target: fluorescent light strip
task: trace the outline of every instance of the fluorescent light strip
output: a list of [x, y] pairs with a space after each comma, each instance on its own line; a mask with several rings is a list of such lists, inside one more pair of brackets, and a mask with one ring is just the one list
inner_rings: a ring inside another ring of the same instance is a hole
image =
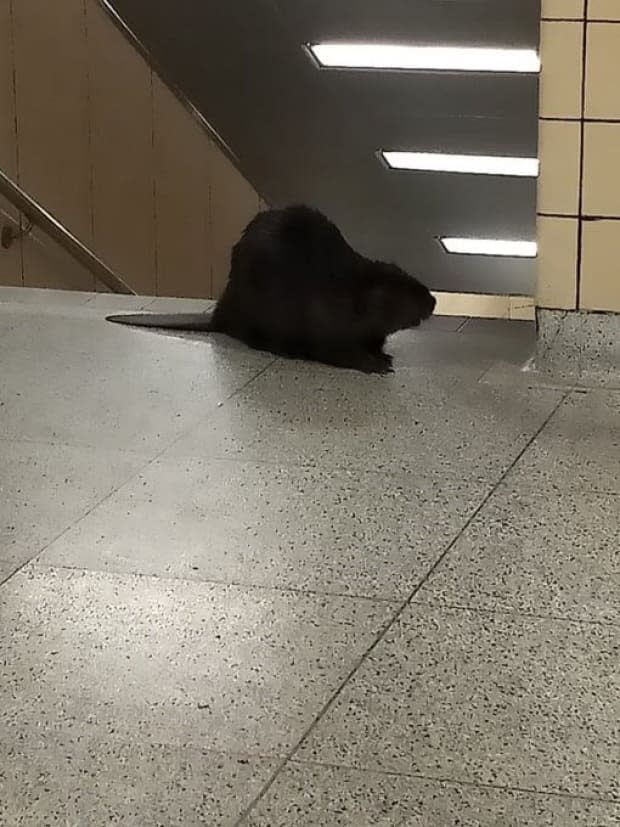
[[495, 72], [538, 73], [541, 67], [540, 58], [535, 50], [523, 49], [496, 49], [477, 47], [414, 46], [372, 43], [343, 43], [325, 42], [307, 45], [309, 49], [320, 65], [325, 68], [377, 69], [398, 70], [440, 70], [460, 72]]
[[406, 170], [429, 171], [526, 177], [537, 177], [539, 172], [539, 162], [538, 158], [497, 156], [465, 155], [419, 152], [381, 151], [381, 155], [390, 168], [400, 170]]
[[535, 258], [537, 254], [537, 243], [529, 241], [520, 241], [493, 239], [461, 238], [443, 237], [439, 240], [448, 253], [457, 254], [527, 258]]

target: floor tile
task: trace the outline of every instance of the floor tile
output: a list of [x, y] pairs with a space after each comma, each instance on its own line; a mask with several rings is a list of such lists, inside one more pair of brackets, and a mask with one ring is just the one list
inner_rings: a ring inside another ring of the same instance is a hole
[[344, 598], [303, 596], [296, 594], [139, 577], [124, 577], [27, 566], [0, 589], [0, 640], [4, 677], [0, 685], [0, 731], [8, 740], [33, 730], [42, 737], [55, 733], [74, 739], [89, 732], [93, 724], [101, 731], [119, 732], [130, 743], [157, 743], [243, 754], [279, 754], [293, 746], [393, 612], [391, 604]]
[[536, 326], [534, 321], [481, 318], [471, 318], [466, 320], [459, 332], [466, 335], [491, 335], [505, 340], [524, 339], [530, 344], [533, 352], [536, 340]]
[[[67, 319], [90, 319], [103, 317], [104, 312], [88, 309], [88, 301], [78, 304], [67, 304], [61, 301], [45, 303], [11, 301], [4, 303], [0, 299], [0, 338], [8, 339], [9, 337], [20, 333], [24, 327], [34, 327], [38, 325], [37, 319], [52, 317]], [[10, 354], [12, 358], [17, 358], [22, 354], [16, 349]], [[3, 346], [7, 354], [11, 351], [7, 349], [12, 344], [4, 342]], [[67, 325], [67, 320], [62, 324]]]
[[594, 387], [617, 387], [620, 382], [620, 316], [614, 313], [598, 312], [571, 312], [560, 310], [540, 310], [538, 316], [538, 343], [535, 364], [542, 374], [561, 375], [565, 380]]
[[439, 330], [447, 332], [455, 332], [460, 329], [467, 320], [467, 317], [461, 316], [446, 316], [434, 315], [424, 323], [424, 330]]
[[300, 464], [393, 470], [397, 467], [413, 467], [426, 473], [461, 479], [499, 479], [563, 397], [561, 391], [516, 391], [508, 396], [503, 390], [457, 380], [443, 375], [369, 377], [318, 370], [308, 367], [297, 369], [288, 365], [281, 369], [271, 368], [214, 415], [197, 426], [174, 446], [170, 456], [237, 458], [286, 464]]
[[95, 308], [104, 309], [117, 312], [142, 310], [147, 308], [153, 301], [155, 297], [151, 296], [126, 295], [107, 292], [95, 293], [88, 303], [88, 307]]
[[[28, 325], [32, 326], [38, 323], [31, 317], [61, 317], [68, 321], [63, 322], [65, 329], [76, 320], [87, 320], [91, 322], [103, 322], [112, 311], [130, 314], [137, 312], [189, 312], [202, 311], [206, 312], [213, 303], [207, 300], [202, 301], [177, 299], [156, 299], [150, 298], [137, 300], [135, 296], [126, 308], [118, 303], [113, 307], [107, 307], [89, 300], [79, 304], [67, 304], [60, 301], [42, 304], [22, 302], [0, 303], [0, 335], [7, 334], [8, 322], [13, 322], [13, 331], [19, 326]], [[167, 331], [163, 330], [149, 330], [151, 335], [168, 335], [205, 342], [204, 334], [178, 331]], [[117, 335], [119, 326], [106, 323], [111, 332], [116, 331], [111, 335]], [[92, 297], [98, 294], [84, 294]], [[116, 295], [117, 299], [126, 298]], [[220, 341], [224, 338], [218, 337]]]
[[461, 331], [450, 334], [432, 329], [421, 330], [404, 331], [389, 338], [386, 350], [394, 356], [394, 367], [398, 370], [404, 368], [433, 370], [461, 374], [470, 373], [475, 380], [495, 362], [500, 359], [515, 366], [521, 366], [533, 355], [535, 344], [534, 335], [481, 335], [474, 332], [464, 335]]
[[520, 477], [498, 489], [457, 541], [420, 594], [421, 599], [440, 600], [450, 604], [486, 609], [516, 609], [537, 614], [593, 621], [620, 622], [620, 495], [604, 495], [568, 490], [550, 497], [541, 496], [540, 489], [524, 488]]
[[0, 586], [12, 575], [18, 566], [19, 565], [15, 562], [4, 561], [0, 559]]
[[[223, 336], [137, 330], [103, 322], [110, 310], [194, 311], [192, 303], [135, 297], [0, 293], [0, 756], [0, 825], [62, 824], [233, 825], [340, 686], [353, 676], [248, 819], [251, 827], [290, 825], [371, 827], [608, 827], [619, 822], [620, 694], [617, 578], [620, 393], [575, 393], [552, 415], [571, 385], [520, 370], [531, 354], [530, 327], [471, 321], [457, 333], [441, 318], [389, 341], [397, 371], [389, 377], [370, 377], [313, 364], [271, 359]], [[507, 477], [447, 556], [426, 589], [363, 661], [387, 622], [505, 472]]]
[[203, 299], [185, 299], [160, 297], [153, 300], [147, 307], [148, 312], [166, 313], [205, 312], [215, 305], [214, 301]]
[[121, 735], [97, 731], [97, 727], [91, 725], [79, 734], [38, 738], [30, 732], [12, 742], [0, 735], [0, 751], [5, 759], [0, 774], [0, 823], [14, 827], [39, 827], [50, 824], [99, 826], [105, 824], [134, 825], [164, 825], [168, 827], [196, 827], [207, 824], [211, 827], [232, 827], [275, 770], [275, 760], [228, 755], [182, 746], [150, 743], [146, 740], [124, 741]]
[[268, 464], [180, 459], [156, 462], [52, 545], [41, 558], [42, 562], [58, 565], [282, 587], [396, 599], [405, 597], [425, 574], [490, 490], [488, 485], [455, 481], [437, 482], [409, 470], [390, 475], [374, 472], [272, 466]]
[[620, 805], [569, 798], [438, 782], [403, 776], [391, 776], [339, 768], [328, 768], [289, 764], [244, 823], [248, 827], [290, 827], [295, 824], [311, 827], [592, 827], [615, 827], [620, 821]]
[[18, 303], [23, 304], [77, 306], [85, 304], [95, 295], [89, 292], [45, 289], [0, 286], [0, 303]]
[[497, 360], [492, 363], [479, 379], [480, 383], [500, 388], [504, 388], [506, 393], [510, 392], [514, 388], [528, 388], [532, 389], [543, 388], [550, 388], [563, 389], [567, 393], [576, 387], [575, 381], [567, 381], [561, 377], [552, 377], [542, 374], [534, 368], [532, 361], [528, 359], [525, 363], [517, 364], [504, 360]]
[[515, 480], [523, 480], [540, 488], [558, 489], [579, 488], [601, 491], [611, 491], [620, 492], [620, 393], [600, 391], [591, 391], [586, 393], [574, 392], [565, 401], [542, 432], [514, 468], [513, 473]]
[[221, 341], [163, 336], [151, 331], [135, 330], [92, 319], [32, 316], [25, 325], [22, 318], [0, 315], [0, 330], [5, 327], [10, 332], [0, 338], [0, 362], [3, 367], [1, 401], [0, 437], [59, 443], [155, 451], [164, 449], [191, 424], [206, 417], [210, 409], [246, 383], [270, 362], [267, 356]]
[[103, 498], [130, 479], [147, 461], [143, 455], [112, 450], [103, 450], [0, 440], [0, 560], [8, 564], [20, 565], [34, 557], [43, 547], [80, 518]]
[[567, 370], [544, 371], [538, 367], [535, 358], [527, 360], [524, 364], [519, 365], [504, 359], [495, 360], [480, 379], [482, 383], [500, 387], [563, 388], [567, 390], [611, 392], [620, 392], [620, 373], [616, 368], [606, 369], [602, 367], [595, 370], [589, 370], [581, 373]]
[[367, 769], [412, 773], [438, 779], [620, 800], [620, 744], [618, 721], [620, 690], [620, 631], [616, 627], [533, 618], [518, 614], [477, 613], [414, 604], [364, 662], [298, 753], [298, 758]]

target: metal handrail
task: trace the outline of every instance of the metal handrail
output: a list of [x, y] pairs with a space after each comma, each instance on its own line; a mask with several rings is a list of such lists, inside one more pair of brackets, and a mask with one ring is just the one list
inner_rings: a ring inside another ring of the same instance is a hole
[[61, 223], [38, 203], [0, 169], [0, 193], [22, 214], [30, 221], [32, 225], [36, 225], [55, 241], [77, 261], [92, 273], [101, 282], [114, 292], [130, 295], [135, 295], [135, 291], [130, 288], [123, 279], [112, 270], [94, 253], [78, 239]]
[[[116, 293], [135, 295], [135, 291], [131, 289], [121, 277], [112, 270], [94, 253], [70, 232], [66, 227], [0, 170], [0, 192], [31, 224], [39, 227], [62, 247], [77, 261], [94, 274], [96, 278]], [[167, 74], [148, 49], [112, 6], [110, 0], [98, 0], [99, 4], [120, 31], [190, 114], [224, 155], [240, 173], [245, 174], [239, 159], [215, 129]], [[20, 234], [20, 230], [16, 229], [11, 233], [12, 238]]]

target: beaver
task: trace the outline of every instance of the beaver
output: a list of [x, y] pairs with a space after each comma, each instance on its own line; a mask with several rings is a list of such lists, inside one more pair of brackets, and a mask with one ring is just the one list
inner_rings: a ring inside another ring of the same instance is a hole
[[392, 369], [392, 357], [383, 351], [387, 336], [400, 330], [415, 327], [431, 316], [435, 307], [435, 299], [424, 285], [394, 264], [370, 259], [359, 254], [349, 245], [336, 225], [318, 210], [301, 205], [263, 211], [252, 219], [233, 248], [228, 282], [213, 311], [208, 313], [154, 314], [124, 314], [107, 316], [108, 321], [127, 325], [174, 330], [220, 333], [236, 338], [250, 347], [284, 357], [321, 362], [329, 365], [371, 373], [389, 373]]

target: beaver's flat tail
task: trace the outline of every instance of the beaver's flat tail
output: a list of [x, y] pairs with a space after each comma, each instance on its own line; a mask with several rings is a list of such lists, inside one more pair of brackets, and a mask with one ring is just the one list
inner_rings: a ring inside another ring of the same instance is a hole
[[142, 313], [136, 314], [120, 314], [107, 316], [106, 320], [115, 323], [131, 326], [172, 330], [206, 332], [214, 330], [212, 322], [212, 312], [199, 313], [157, 314]]

